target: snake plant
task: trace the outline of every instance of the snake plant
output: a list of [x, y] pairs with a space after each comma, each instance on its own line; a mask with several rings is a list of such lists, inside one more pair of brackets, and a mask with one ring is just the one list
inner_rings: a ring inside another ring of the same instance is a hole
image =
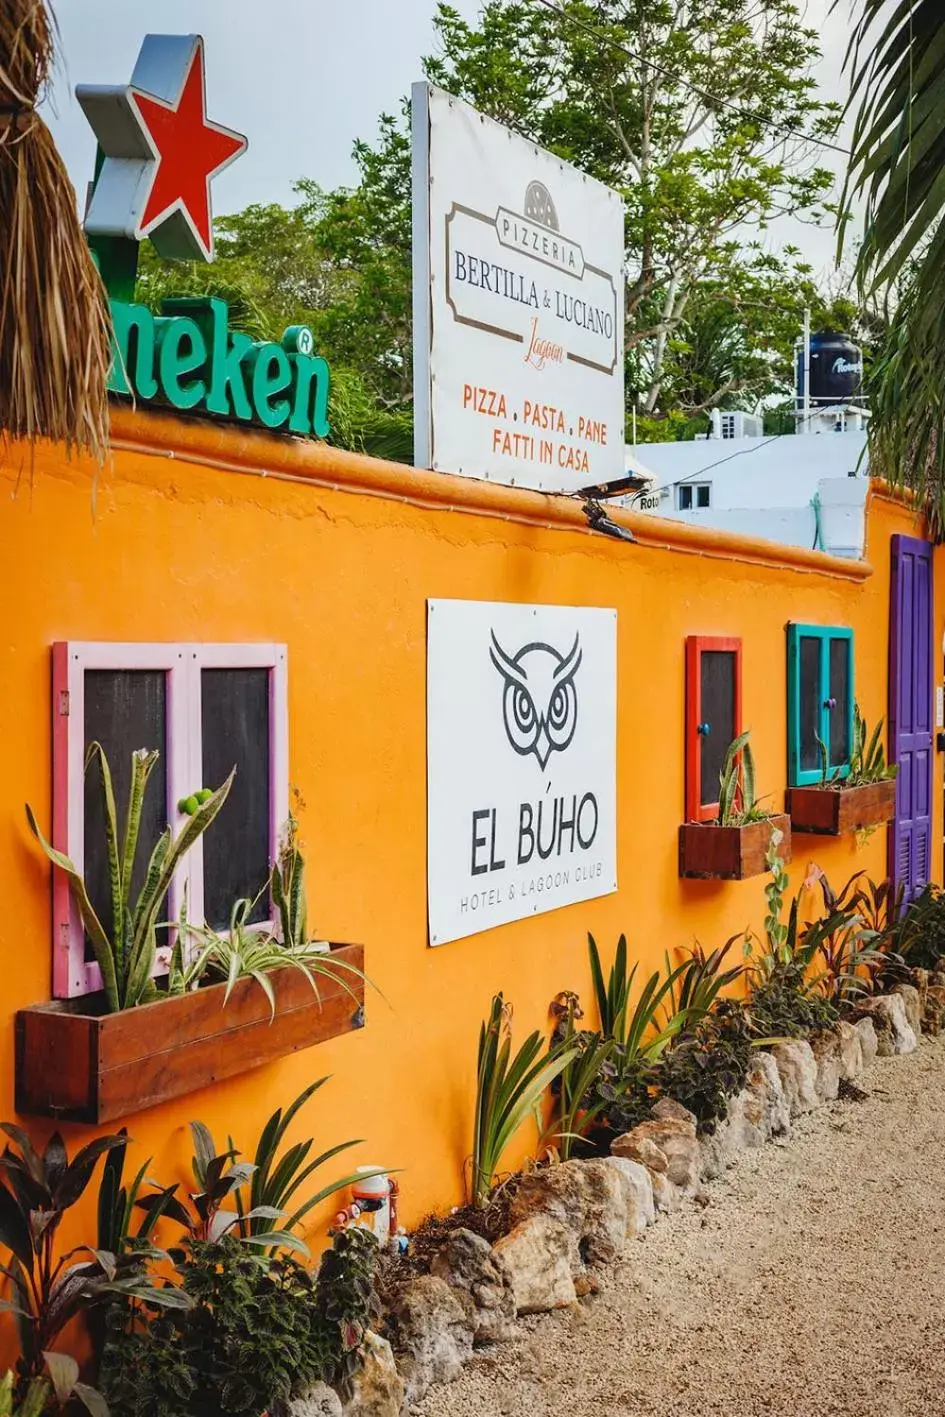
[[749, 731], [746, 730], [735, 738], [727, 749], [720, 774], [720, 788], [718, 824], [722, 826], [740, 826], [764, 819], [769, 815], [759, 804], [756, 794], [756, 784], [754, 758], [749, 740]]
[[87, 751], [85, 768], [98, 764], [105, 809], [105, 830], [111, 906], [110, 930], [99, 919], [89, 898], [83, 876], [68, 856], [52, 847], [42, 834], [30, 805], [26, 806], [27, 821], [41, 847], [55, 867], [64, 872], [100, 970], [109, 1012], [117, 1012], [153, 999], [157, 991], [152, 978], [156, 956], [156, 934], [159, 912], [170, 888], [174, 873], [187, 851], [211, 824], [227, 798], [235, 773], [235, 767], [223, 784], [195, 809], [175, 839], [169, 825], [157, 840], [149, 861], [144, 884], [136, 900], [132, 900], [132, 881], [137, 855], [143, 804], [148, 782], [159, 757], [157, 750], [137, 749], [132, 755], [131, 781], [123, 834], [120, 838], [112, 777], [105, 751], [99, 742], [93, 742]]

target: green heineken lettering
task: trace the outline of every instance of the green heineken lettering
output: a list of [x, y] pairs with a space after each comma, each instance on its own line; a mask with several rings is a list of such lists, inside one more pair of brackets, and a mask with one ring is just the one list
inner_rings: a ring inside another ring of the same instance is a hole
[[113, 358], [108, 387], [118, 393], [136, 393], [141, 399], [152, 399], [158, 395], [158, 383], [154, 376], [155, 342], [154, 320], [150, 311], [142, 306], [111, 302], [113, 329]]
[[325, 360], [313, 354], [312, 332], [302, 325], [288, 328], [281, 343], [254, 340], [230, 328], [227, 303], [214, 297], [178, 298], [162, 301], [162, 314], [156, 317], [144, 306], [112, 300], [113, 346], [109, 388], [117, 393], [134, 395], [142, 400], [158, 400], [178, 410], [196, 410], [258, 424], [273, 430], [284, 429], [299, 436], [327, 438], [331, 428], [328, 420], [329, 368]]
[[281, 345], [269, 344], [257, 346], [252, 357], [252, 396], [258, 418], [269, 428], [279, 428], [288, 420], [290, 405], [289, 399], [274, 397], [290, 388], [293, 376], [288, 357]]
[[157, 337], [159, 382], [168, 401], [173, 407], [186, 410], [197, 406], [206, 397], [206, 386], [202, 379], [191, 380], [184, 386], [181, 381], [184, 376], [202, 370], [207, 358], [206, 344], [200, 329], [194, 321], [186, 317], [168, 318], [160, 317], [154, 321]]

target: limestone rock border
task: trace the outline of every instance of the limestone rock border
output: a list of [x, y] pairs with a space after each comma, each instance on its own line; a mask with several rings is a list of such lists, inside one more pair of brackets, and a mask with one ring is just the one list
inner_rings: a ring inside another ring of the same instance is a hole
[[[525, 1176], [510, 1207], [510, 1230], [493, 1245], [465, 1230], [457, 1229], [434, 1259], [431, 1273], [407, 1281], [385, 1315], [386, 1338], [368, 1333], [362, 1364], [342, 1409], [344, 1417], [399, 1417], [436, 1382], [453, 1380], [479, 1344], [507, 1341], [517, 1335], [516, 1317], [569, 1306], [590, 1288], [586, 1266], [611, 1264], [662, 1213], [675, 1210], [736, 1162], [741, 1151], [790, 1135], [792, 1119], [821, 1107], [837, 1097], [841, 1081], [854, 1082], [876, 1059], [914, 1051], [920, 1031], [939, 1032], [945, 1017], [945, 986], [899, 986], [893, 993], [863, 1000], [852, 1021], [806, 1039], [791, 1040], [755, 1053], [743, 1090], [730, 1100], [728, 1115], [711, 1134], [698, 1135], [695, 1118], [678, 1104], [664, 1099], [654, 1107], [654, 1116], [613, 1142], [611, 1157], [563, 1162]], [[292, 1406], [292, 1417], [339, 1410], [328, 1404], [330, 1390], [319, 1388], [320, 1406], [302, 1400]]]

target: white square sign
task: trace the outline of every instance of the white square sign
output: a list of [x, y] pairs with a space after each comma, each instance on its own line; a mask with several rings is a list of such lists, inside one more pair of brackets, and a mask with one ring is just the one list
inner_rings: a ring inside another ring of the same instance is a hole
[[413, 283], [415, 460], [419, 466], [548, 491], [573, 491], [624, 476], [624, 206], [616, 193], [566, 162], [429, 84], [414, 84], [412, 95], [413, 137]]
[[430, 944], [439, 945], [515, 920], [616, 891], [616, 610], [449, 600], [428, 601], [427, 713], [428, 801], [428, 905]]

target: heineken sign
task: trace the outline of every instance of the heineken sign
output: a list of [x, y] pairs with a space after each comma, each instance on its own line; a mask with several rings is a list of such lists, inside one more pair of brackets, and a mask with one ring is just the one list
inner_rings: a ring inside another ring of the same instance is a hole
[[114, 351], [108, 389], [143, 401], [158, 400], [177, 410], [199, 412], [251, 422], [304, 437], [327, 437], [330, 430], [328, 418], [329, 368], [324, 358], [313, 354], [313, 335], [305, 325], [287, 328], [280, 343], [255, 340], [229, 328], [227, 303], [214, 297], [179, 298], [163, 300], [161, 315], [155, 316], [147, 306], [111, 300]]
[[171, 408], [235, 419], [305, 437], [328, 437], [329, 370], [325, 359], [314, 355], [312, 331], [300, 325], [287, 328], [280, 342], [255, 340], [230, 328], [227, 303], [212, 297], [164, 299], [159, 316], [134, 300], [139, 243], [148, 237], [165, 258], [213, 261], [211, 181], [247, 149], [245, 136], [207, 117], [204, 44], [200, 35], [146, 35], [129, 84], [78, 86], [76, 95], [98, 139], [98, 158], [84, 226], [109, 295], [113, 329], [109, 391], [145, 402], [158, 401]]

